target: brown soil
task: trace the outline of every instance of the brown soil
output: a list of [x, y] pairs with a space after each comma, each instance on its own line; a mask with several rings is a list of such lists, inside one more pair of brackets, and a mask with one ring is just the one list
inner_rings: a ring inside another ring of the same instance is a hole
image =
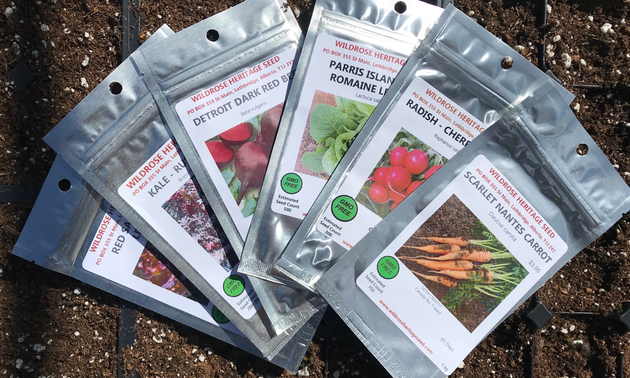
[[[119, 63], [121, 47], [121, 5], [119, 0], [64, 0], [20, 1], [0, 0], [0, 92], [0, 184], [41, 185], [55, 155], [41, 139], [52, 127]], [[115, 376], [118, 358], [116, 354], [117, 318], [121, 301], [111, 295], [85, 286], [73, 279], [45, 270], [9, 254], [31, 209], [28, 205], [0, 204], [0, 375], [68, 377]], [[550, 0], [549, 29], [546, 40], [552, 47], [544, 59], [552, 71], [577, 97], [572, 106], [578, 117], [623, 177], [630, 180], [630, 160], [626, 152], [630, 136], [630, 92], [627, 86], [630, 81], [630, 31], [626, 22], [630, 8], [626, 1]], [[527, 349], [534, 344], [535, 377], [612, 377], [621, 353], [630, 354], [630, 336], [609, 318], [574, 318], [557, 316], [541, 330], [534, 332], [523, 323], [520, 310], [495, 329], [466, 359], [464, 365], [451, 376], [464, 378], [523, 377]], [[138, 342], [124, 354], [124, 367], [140, 371], [140, 376], [287, 377], [291, 375], [259, 359], [147, 311], [138, 311]], [[570, 262], [537, 293], [547, 308], [558, 311], [592, 311], [603, 313], [618, 311], [630, 292], [630, 230], [627, 217]], [[318, 330], [300, 369], [310, 377], [387, 377], [387, 373], [336, 315], [330, 315]], [[523, 45], [523, 54], [536, 64], [540, 39], [536, 24], [542, 1], [494, 0], [460, 0], [457, 6], [511, 46]], [[140, 8], [143, 38], [166, 21], [176, 31], [237, 2], [215, 0], [145, 1]], [[6, 76], [21, 61], [34, 73], [34, 80], [22, 88], [10, 82]], [[301, 25], [307, 25], [313, 1], [290, 0], [292, 8], [299, 11]], [[150, 337], [155, 329], [168, 335], [166, 343], [156, 345]], [[581, 89], [575, 84], [602, 84], [604, 89]], [[562, 53], [572, 57], [567, 69], [563, 67]], [[624, 375], [630, 374], [630, 358], [624, 359]], [[614, 33], [603, 33], [600, 28], [609, 22]], [[198, 357], [203, 350], [207, 358], [202, 362]], [[81, 87], [81, 77], [87, 80], [87, 88]], [[89, 56], [87, 67], [81, 64]]]

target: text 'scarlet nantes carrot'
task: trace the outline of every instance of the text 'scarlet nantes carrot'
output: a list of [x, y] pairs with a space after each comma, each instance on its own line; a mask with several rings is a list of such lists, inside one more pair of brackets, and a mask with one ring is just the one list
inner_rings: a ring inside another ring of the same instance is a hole
[[425, 252], [437, 254], [446, 254], [450, 252], [456, 252], [462, 249], [456, 245], [438, 244], [436, 245], [429, 245], [420, 247], [405, 245], [404, 248], [406, 248], [425, 251]]
[[422, 239], [430, 240], [430, 241], [443, 244], [456, 245], [461, 247], [465, 247], [469, 244], [468, 240], [461, 237], [419, 237]]
[[469, 271], [449, 270], [431, 271], [428, 273], [437, 273], [445, 275], [456, 279], [463, 280], [481, 278], [486, 282], [490, 282], [494, 279], [494, 274], [491, 270], [482, 269], [480, 270], [467, 270]]
[[491, 261], [492, 257], [492, 253], [488, 251], [484, 251], [472, 250], [474, 251], [460, 250], [462, 251], [453, 252], [442, 255], [438, 257], [425, 257], [428, 259], [436, 261], [459, 260], [465, 260], [475, 262], [483, 263]]
[[417, 272], [413, 272], [415, 275], [421, 278], [441, 284], [450, 288], [457, 286], [457, 282], [443, 276], [437, 276], [425, 275]]
[[436, 261], [428, 260], [417, 258], [403, 257], [399, 257], [400, 259], [416, 263], [430, 269], [435, 270], [471, 270], [475, 267], [472, 262], [464, 260], [452, 261]]

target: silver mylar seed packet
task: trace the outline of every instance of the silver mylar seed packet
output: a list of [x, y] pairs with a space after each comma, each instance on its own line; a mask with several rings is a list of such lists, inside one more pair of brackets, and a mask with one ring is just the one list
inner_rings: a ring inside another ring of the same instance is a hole
[[[341, 256], [361, 239], [381, 220], [438, 169], [510, 108], [517, 104], [536, 88], [551, 79], [522, 56], [453, 6], [448, 6], [430, 33], [416, 49], [336, 169], [276, 264], [277, 269], [313, 291], [314, 284]], [[557, 83], [558, 89], [568, 105], [574, 96]]]
[[441, 13], [442, 9], [420, 1], [370, 0], [317, 0], [293, 83], [291, 87], [259, 198], [259, 202], [245, 246], [239, 271], [269, 280], [293, 282], [285, 276], [274, 273], [272, 268], [329, 177], [404, 64], [415, 46], [426, 35]]
[[[221, 228], [212, 210], [207, 206], [202, 193], [198, 190], [194, 178], [167, 129], [154, 100], [132, 62], [128, 58], [100, 84], [43, 139], [130, 222], [209, 300], [268, 358], [273, 358], [308, 319], [308, 317], [279, 333], [274, 330], [247, 276], [236, 272], [238, 259], [232, 248], [221, 236]], [[204, 27], [205, 20], [193, 27]]]
[[[154, 97], [169, 129], [173, 134], [238, 257], [240, 253], [259, 197], [260, 189], [293, 72], [302, 37], [301, 31], [291, 11], [275, 0], [248, 0], [181, 32], [158, 46], [148, 47], [131, 58]], [[281, 332], [290, 327], [303, 323], [325, 305], [321, 299], [306, 290], [296, 289], [252, 278], [251, 283], [259, 298], [275, 331]]]
[[608, 229], [630, 209], [630, 189], [575, 117], [558, 90], [552, 84], [545, 84], [480, 135], [435, 173], [435, 177], [418, 188], [346, 254], [314, 285], [321, 294], [394, 377], [438, 377], [451, 374], [476, 345], [574, 256]]
[[[142, 234], [78, 175], [61, 157], [56, 157], [37, 200], [14, 248], [12, 253], [45, 268], [67, 275], [193, 328], [257, 356], [263, 357], [260, 351], [210, 302], [198, 294], [185, 277], [175, 273], [170, 265]], [[294, 372], [298, 369], [322, 314], [312, 318], [293, 337], [270, 362]], [[156, 334], [156, 342], [160, 342], [160, 336]]]

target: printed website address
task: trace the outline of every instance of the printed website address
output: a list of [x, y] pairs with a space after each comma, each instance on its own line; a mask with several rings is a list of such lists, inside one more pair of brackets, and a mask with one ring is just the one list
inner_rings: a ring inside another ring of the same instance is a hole
[[411, 328], [407, 326], [405, 322], [400, 319], [396, 313], [392, 310], [381, 300], [379, 300], [380, 303], [391, 315], [410, 335], [413, 339], [417, 341], [429, 354], [433, 354], [433, 351], [427, 346], [425, 342], [420, 339], [419, 338], [411, 329]]

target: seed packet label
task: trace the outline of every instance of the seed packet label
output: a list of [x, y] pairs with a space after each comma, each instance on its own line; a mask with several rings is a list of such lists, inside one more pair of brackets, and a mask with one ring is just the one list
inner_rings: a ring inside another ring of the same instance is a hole
[[533, 206], [483, 155], [479, 155], [451, 182], [357, 278], [356, 284], [403, 333], [446, 374], [450, 374], [473, 349], [567, 250], [567, 245]]
[[208, 212], [208, 208], [196, 188], [193, 177], [174, 142], [170, 139], [140, 168], [118, 188], [119, 195], [143, 217], [170, 244], [176, 247], [178, 253], [200, 273], [227, 301], [236, 310], [247, 320], [262, 306], [247, 277], [237, 272], [238, 260], [229, 244], [224, 244], [225, 238], [220, 230], [214, 226], [218, 223], [213, 214]]
[[349, 250], [409, 194], [486, 128], [484, 124], [438, 91], [421, 78], [415, 78], [402, 95], [355, 164], [348, 172], [341, 186], [324, 210], [316, 224], [317, 230], [323, 233], [341, 246]]
[[206, 305], [197, 302], [181, 281], [172, 272], [170, 268], [159, 260], [155, 249], [114, 207], [110, 205], [89, 245], [89, 249], [83, 260], [82, 266], [86, 270], [164, 303], [207, 322], [221, 327], [240, 336], [244, 337], [240, 331], [210, 302]]
[[297, 52], [296, 48], [290, 48], [277, 55], [270, 57], [223, 81], [216, 83], [208, 88], [177, 103], [175, 108], [180, 119], [238, 230], [242, 237], [246, 237], [257, 202], [288, 87], [294, 72], [293, 63]]
[[348, 41], [326, 34], [322, 34], [317, 37], [298, 103], [289, 133], [279, 171], [280, 179], [275, 189], [272, 210], [277, 213], [303, 219], [337, 165], [363, 126], [405, 62], [406, 58], [377, 50], [368, 45]]

